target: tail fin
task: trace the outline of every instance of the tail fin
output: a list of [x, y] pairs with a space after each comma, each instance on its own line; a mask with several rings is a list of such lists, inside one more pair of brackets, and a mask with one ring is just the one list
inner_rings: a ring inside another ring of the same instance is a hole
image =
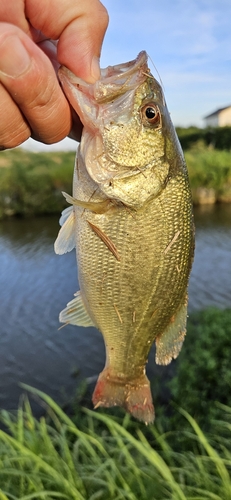
[[110, 369], [104, 369], [99, 376], [92, 398], [95, 409], [100, 406], [104, 407], [119, 406], [123, 407], [135, 418], [148, 424], [154, 422], [154, 410], [150, 388], [150, 384], [145, 374], [134, 380], [126, 380], [111, 378], [110, 375]]

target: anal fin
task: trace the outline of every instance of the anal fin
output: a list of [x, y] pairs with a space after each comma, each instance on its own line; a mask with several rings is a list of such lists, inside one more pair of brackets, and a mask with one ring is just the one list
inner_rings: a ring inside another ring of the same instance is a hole
[[165, 331], [158, 336], [155, 341], [156, 345], [156, 363], [162, 365], [166, 365], [170, 363], [172, 359], [176, 359], [181, 349], [186, 333], [187, 311], [187, 299], [185, 302], [178, 310], [175, 316], [171, 320]]
[[84, 304], [80, 290], [75, 294], [75, 298], [68, 303], [65, 309], [60, 312], [59, 319], [60, 322], [63, 323], [87, 327], [91, 326], [95, 326], [88, 313]]

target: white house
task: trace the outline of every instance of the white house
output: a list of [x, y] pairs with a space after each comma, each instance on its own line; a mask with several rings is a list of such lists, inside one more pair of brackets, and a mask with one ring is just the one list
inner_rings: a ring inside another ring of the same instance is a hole
[[204, 117], [205, 122], [205, 126], [219, 127], [226, 126], [231, 126], [231, 105], [227, 106], [219, 109], [212, 113]]

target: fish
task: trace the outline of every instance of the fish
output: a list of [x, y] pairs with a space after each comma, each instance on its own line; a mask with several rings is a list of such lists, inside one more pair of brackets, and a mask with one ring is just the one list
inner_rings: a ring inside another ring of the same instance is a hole
[[149, 424], [154, 421], [155, 414], [150, 385], [145, 371], [151, 346], [155, 342], [155, 362], [165, 366], [179, 355], [186, 332], [188, 293], [188, 282], [194, 256], [194, 230], [192, 201], [187, 169], [181, 147], [168, 111], [162, 87], [149, 70], [147, 53], [143, 50], [134, 60], [102, 69], [100, 79], [93, 84], [86, 83], [63, 66], [59, 71], [59, 77], [64, 93], [83, 123], [82, 137], [77, 152], [73, 180], [73, 195], [63, 193], [70, 206], [63, 211], [60, 222], [61, 228], [55, 243], [55, 253], [62, 255], [76, 247], [79, 285], [80, 289], [60, 314], [59, 322], [87, 327], [94, 326], [103, 334], [106, 352], [105, 367], [99, 375], [92, 397], [94, 408], [120, 406], [141, 422]]

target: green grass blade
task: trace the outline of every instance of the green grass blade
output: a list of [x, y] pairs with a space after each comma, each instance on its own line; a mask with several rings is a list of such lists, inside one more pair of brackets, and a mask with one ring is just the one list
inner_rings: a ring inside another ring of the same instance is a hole
[[72, 484], [62, 476], [51, 466], [47, 462], [20, 443], [15, 439], [4, 432], [0, 430], [0, 441], [10, 444], [14, 448], [18, 450], [20, 454], [31, 459], [36, 466], [50, 476], [56, 481], [57, 485], [60, 484], [61, 488], [63, 486], [71, 496], [72, 499], [77, 500], [84, 500], [84, 497], [74, 488]]
[[74, 423], [63, 411], [57, 403], [49, 396], [43, 392], [30, 386], [26, 384], [21, 383], [20, 386], [32, 394], [39, 396], [39, 397], [47, 403], [48, 407], [49, 407], [54, 410], [55, 413], [59, 416], [61, 420], [71, 427], [76, 427]]
[[185, 417], [188, 421], [194, 430], [199, 439], [199, 442], [202, 444], [208, 455], [215, 464], [218, 472], [223, 482], [225, 487], [230, 493], [230, 499], [231, 497], [231, 485], [229, 473], [224, 464], [224, 462], [217, 452], [210, 444], [202, 431], [195, 420], [184, 410], [182, 408], [180, 411]]
[[199, 494], [201, 495], [199, 496], [195, 496], [194, 494], [191, 498], [191, 496], [187, 496], [187, 500], [223, 500], [221, 497], [207, 490], [196, 488], [194, 491]]
[[62, 498], [67, 500], [70, 498], [66, 495], [58, 492], [46, 490], [42, 490], [44, 491], [40, 491], [21, 497], [20, 496], [20, 500], [24, 500], [43, 499], [48, 500], [52, 495], [52, 498]]
[[1, 489], [0, 492], [0, 500], [9, 500], [9, 499]]
[[146, 458], [148, 462], [152, 464], [166, 481], [169, 487], [175, 495], [174, 500], [187, 500], [181, 488], [177, 483], [174, 478], [167, 464], [162, 458], [149, 444], [145, 444], [141, 442], [135, 438], [126, 430], [110, 418], [107, 416], [99, 413], [95, 413], [90, 410], [86, 409], [84, 411], [90, 415], [94, 415], [96, 419], [100, 420], [106, 424], [110, 430], [112, 434], [120, 434], [131, 444]]
[[24, 384], [20, 384], [23, 388], [35, 395], [39, 396], [42, 400], [46, 402], [49, 408], [50, 408], [54, 411], [56, 415], [58, 415], [62, 422], [66, 423], [69, 431], [80, 437], [82, 441], [88, 450], [88, 451], [96, 460], [97, 454], [93, 448], [93, 446], [97, 447], [100, 452], [107, 457], [104, 447], [100, 442], [98, 438], [93, 437], [88, 434], [83, 432], [79, 430], [72, 420], [68, 417], [54, 400], [49, 396], [43, 392], [28, 385]]

